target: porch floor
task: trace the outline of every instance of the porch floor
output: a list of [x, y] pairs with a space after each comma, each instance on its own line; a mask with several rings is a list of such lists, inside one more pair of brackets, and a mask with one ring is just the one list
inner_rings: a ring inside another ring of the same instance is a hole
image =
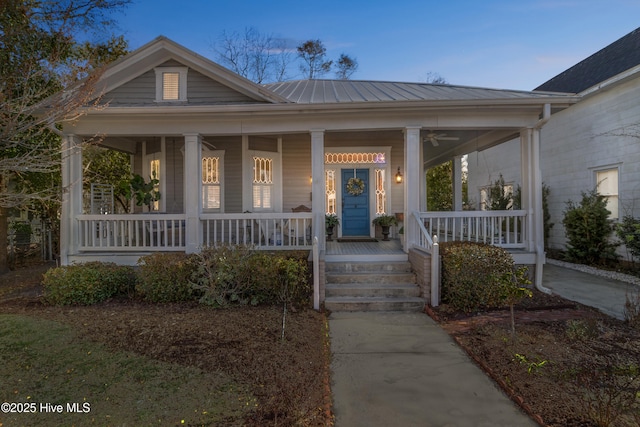
[[407, 261], [408, 255], [403, 251], [400, 239], [391, 239], [387, 242], [380, 239], [376, 242], [356, 242], [352, 241], [346, 242], [340, 242], [335, 240], [326, 242], [325, 260], [329, 262], [334, 261]]

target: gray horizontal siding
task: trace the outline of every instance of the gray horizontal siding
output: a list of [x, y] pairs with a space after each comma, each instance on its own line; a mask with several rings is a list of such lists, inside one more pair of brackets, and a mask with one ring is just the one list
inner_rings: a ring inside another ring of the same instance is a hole
[[187, 95], [189, 104], [201, 104], [238, 103], [248, 103], [256, 101], [247, 96], [236, 91], [193, 70], [189, 70], [187, 78], [188, 82]]
[[224, 137], [204, 136], [205, 140], [215, 146], [216, 150], [224, 150], [224, 170], [222, 170], [224, 198], [224, 213], [238, 213], [243, 212], [242, 205], [242, 188], [243, 184], [242, 163], [242, 142], [241, 137]]
[[310, 180], [311, 172], [311, 154], [310, 137], [300, 136], [299, 140], [288, 139], [283, 142], [282, 156], [283, 180], [283, 212], [291, 212], [292, 209], [301, 205], [311, 207], [311, 184]]
[[105, 94], [103, 100], [109, 103], [110, 106], [137, 105], [150, 105], [155, 103], [155, 72], [151, 70], [142, 75]]
[[[190, 68], [187, 74], [187, 105], [237, 104], [250, 103], [255, 103], [255, 100]], [[155, 100], [156, 92], [156, 77], [153, 69], [107, 93], [102, 98], [112, 106], [136, 106], [157, 105]], [[181, 66], [174, 61], [169, 61], [161, 66]]]

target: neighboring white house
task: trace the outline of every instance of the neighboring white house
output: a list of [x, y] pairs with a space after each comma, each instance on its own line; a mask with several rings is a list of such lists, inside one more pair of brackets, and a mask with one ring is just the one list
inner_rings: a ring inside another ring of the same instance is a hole
[[[248, 243], [266, 249], [311, 248], [312, 237], [318, 237], [320, 251], [325, 249], [325, 213], [336, 213], [340, 219], [337, 237], [374, 237], [376, 231], [371, 219], [383, 214], [398, 214], [404, 221], [403, 253], [429, 251], [433, 233], [443, 240], [452, 236], [496, 243], [519, 252], [523, 262], [543, 266], [539, 164], [537, 155], [542, 122], [575, 103], [578, 97], [558, 93], [514, 91], [419, 83], [313, 80], [257, 85], [161, 36], [109, 66], [99, 82], [104, 108], [94, 109], [63, 129], [68, 156], [63, 159], [64, 196], [61, 223], [61, 264], [97, 259], [132, 264], [142, 255], [156, 251], [197, 252], [202, 246], [224, 243]], [[491, 217], [468, 213], [426, 213], [425, 167], [464, 155], [474, 148], [490, 147], [516, 138], [530, 155], [509, 159], [521, 173], [526, 199], [522, 211], [503, 214], [515, 217], [515, 229], [503, 230], [504, 217]], [[94, 194], [96, 209], [83, 208], [82, 167], [82, 141], [101, 134], [103, 146], [131, 154], [132, 171], [148, 179], [151, 175], [160, 179], [157, 189], [163, 196], [148, 208], [137, 208], [133, 214], [121, 215], [102, 207], [109, 194], [101, 189]], [[363, 191], [352, 191], [347, 184], [355, 178]]]
[[[627, 215], [640, 216], [640, 29], [637, 29], [541, 85], [535, 90], [576, 93], [581, 100], [569, 108], [552, 115], [541, 131], [540, 163], [543, 183], [550, 188], [549, 205], [553, 226], [547, 245], [554, 249], [563, 249], [566, 241], [562, 220], [567, 201], [580, 202], [582, 192], [587, 192], [598, 186], [598, 192], [607, 196], [612, 219]], [[469, 195], [476, 201], [480, 200], [480, 191], [503, 174], [506, 183], [515, 187], [521, 184], [518, 165], [512, 161], [521, 158], [519, 141], [513, 141], [494, 148], [475, 151], [469, 155]]]

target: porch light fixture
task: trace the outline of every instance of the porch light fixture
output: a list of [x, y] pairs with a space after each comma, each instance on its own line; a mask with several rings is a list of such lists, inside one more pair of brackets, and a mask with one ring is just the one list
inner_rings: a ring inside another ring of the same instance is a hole
[[399, 184], [403, 182], [403, 176], [400, 170], [400, 167], [398, 167], [397, 172], [395, 176], [395, 182]]

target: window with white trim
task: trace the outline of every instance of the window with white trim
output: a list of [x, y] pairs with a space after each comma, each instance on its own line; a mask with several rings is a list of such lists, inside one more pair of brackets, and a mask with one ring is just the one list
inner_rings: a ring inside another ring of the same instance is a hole
[[386, 214], [386, 204], [385, 177], [385, 169], [375, 169], [375, 201], [376, 215], [381, 215]]
[[223, 168], [223, 152], [203, 152], [202, 163], [202, 208], [206, 211], [222, 211], [222, 182], [221, 175]]
[[162, 100], [178, 100], [180, 97], [179, 86], [180, 78], [180, 74], [175, 72], [165, 72], [162, 74], [163, 92]]
[[156, 102], [170, 102], [187, 101], [187, 67], [160, 67], [155, 69], [156, 77]]
[[610, 212], [609, 219], [619, 219], [619, 171], [617, 167], [616, 168], [597, 170], [595, 172], [595, 176], [598, 194], [606, 197], [607, 203], [607, 208]]
[[329, 170], [325, 170], [325, 186], [326, 192], [325, 196], [326, 214], [336, 214], [337, 210], [336, 175], [336, 170], [327, 169]]
[[253, 203], [252, 201], [253, 211], [273, 211], [273, 192], [274, 188], [273, 165], [273, 158], [254, 156], [252, 158], [253, 165], [252, 194]]
[[[149, 164], [150, 168], [150, 175], [152, 179], [156, 179], [159, 181], [153, 187], [153, 191], [160, 193], [160, 185], [159, 183], [161, 179], [160, 168], [160, 159], [152, 159]], [[151, 211], [160, 211], [160, 200], [154, 200], [151, 205]]]

